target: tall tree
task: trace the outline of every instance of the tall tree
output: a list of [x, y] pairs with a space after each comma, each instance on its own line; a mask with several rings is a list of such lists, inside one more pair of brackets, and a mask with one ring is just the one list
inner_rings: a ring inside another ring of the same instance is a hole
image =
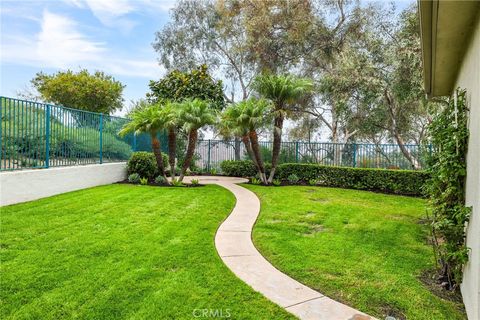
[[282, 132], [285, 118], [289, 116], [306, 97], [311, 92], [313, 84], [309, 79], [300, 78], [290, 75], [272, 75], [266, 74], [256, 78], [254, 84], [256, 91], [262, 96], [272, 101], [273, 105], [272, 111], [274, 119], [273, 133], [272, 166], [268, 180], [268, 183], [272, 183], [278, 163], [278, 159], [280, 152], [282, 137]]
[[95, 71], [92, 75], [86, 70], [82, 70], [76, 73], [70, 70], [48, 75], [42, 72], [37, 73], [35, 77], [31, 82], [32, 84], [40, 94], [43, 100], [75, 109], [104, 113], [108, 114], [121, 109], [124, 100], [122, 96], [123, 90], [125, 86], [111, 76], [99, 71]]

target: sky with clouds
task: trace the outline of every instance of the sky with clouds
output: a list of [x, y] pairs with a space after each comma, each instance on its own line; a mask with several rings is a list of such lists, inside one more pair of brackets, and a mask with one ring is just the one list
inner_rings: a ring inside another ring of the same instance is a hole
[[[164, 69], [158, 64], [156, 54], [151, 45], [154, 40], [154, 33], [159, 30], [168, 22], [170, 9], [174, 6], [176, 0], [0, 0], [0, 18], [1, 22], [0, 37], [0, 95], [14, 97], [18, 96], [17, 92], [29, 86], [29, 82], [39, 70], [50, 73], [69, 68], [75, 70], [85, 68], [90, 71], [101, 70], [113, 76], [126, 85], [124, 92], [126, 106], [131, 101], [144, 97], [148, 89], [149, 79], [157, 79], [164, 74]], [[414, 0], [397, 1], [400, 8], [405, 7]]]
[[35, 74], [40, 71], [52, 73], [60, 69], [75, 69], [86, 68], [92, 71], [97, 69], [107, 72], [126, 85], [124, 93], [126, 102], [143, 97], [148, 89], [148, 81], [160, 77], [164, 72], [157, 62], [156, 55], [151, 45], [154, 40], [154, 32], [160, 29], [168, 20], [169, 9], [174, 5], [174, 0], [54, 0], [46, 1], [2, 0], [0, 10], [1, 28], [0, 53], [1, 64], [0, 95], [17, 97], [17, 91], [26, 87]]

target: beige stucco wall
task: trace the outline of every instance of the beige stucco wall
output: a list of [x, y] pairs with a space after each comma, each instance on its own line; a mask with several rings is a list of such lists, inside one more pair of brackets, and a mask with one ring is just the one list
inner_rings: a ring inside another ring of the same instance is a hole
[[472, 206], [473, 210], [470, 221], [467, 227], [467, 245], [471, 250], [469, 257], [469, 261], [464, 270], [464, 278], [461, 287], [462, 293], [469, 320], [476, 320], [480, 319], [480, 216], [480, 19], [478, 19], [475, 30], [462, 64], [456, 84], [456, 87], [465, 88], [467, 91], [467, 99], [470, 110], [469, 124], [470, 134], [467, 161], [467, 186], [466, 196], [467, 206]]
[[111, 163], [80, 166], [63, 167], [44, 169], [13, 171], [0, 173], [0, 206], [9, 205], [38, 199], [58, 194], [91, 187], [113, 183], [125, 179], [127, 171], [125, 162], [120, 163]]

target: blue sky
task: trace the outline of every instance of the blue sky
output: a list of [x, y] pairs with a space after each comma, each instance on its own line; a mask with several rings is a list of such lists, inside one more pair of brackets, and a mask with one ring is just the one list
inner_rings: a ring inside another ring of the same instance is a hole
[[81, 0], [49, 1], [8, 1], [1, 0], [1, 74], [0, 95], [17, 97], [17, 91], [29, 86], [29, 80], [39, 71], [51, 73], [61, 69], [75, 69], [86, 68], [92, 71], [98, 69], [107, 72], [126, 85], [124, 95], [127, 105], [130, 100], [143, 97], [148, 89], [148, 80], [159, 78], [165, 72], [158, 64], [155, 53], [151, 45], [154, 39], [154, 32], [160, 29], [168, 20], [168, 11], [174, 4], [173, 0], [156, 1], [152, 0]]
[[[149, 79], [157, 79], [164, 74], [164, 69], [158, 64], [156, 54], [151, 45], [154, 40], [154, 32], [161, 29], [169, 18], [169, 9], [174, 6], [175, 0], [53, 0], [48, 1], [2, 0], [0, 9], [1, 31], [0, 95], [15, 97], [18, 91], [28, 87], [30, 79], [39, 71], [50, 73], [69, 68], [75, 70], [86, 68], [91, 71], [98, 69], [110, 74], [126, 85], [124, 95], [127, 106], [130, 100], [143, 98], [148, 89]], [[414, 0], [405, 0], [397, 3], [398, 9], [402, 9]]]

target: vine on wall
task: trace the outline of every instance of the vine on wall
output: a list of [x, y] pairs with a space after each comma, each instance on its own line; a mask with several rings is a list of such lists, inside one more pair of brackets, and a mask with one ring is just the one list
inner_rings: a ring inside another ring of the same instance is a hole
[[468, 249], [466, 245], [465, 226], [469, 219], [471, 208], [465, 207], [466, 158], [468, 144], [468, 109], [466, 103], [465, 90], [457, 89], [453, 96], [448, 99], [446, 105], [429, 126], [429, 132], [433, 149], [430, 170], [431, 178], [427, 184], [426, 190], [429, 195], [433, 218], [432, 229], [434, 247], [441, 269], [441, 275], [440, 280], [445, 288], [455, 290], [461, 282], [463, 266], [468, 260]]

